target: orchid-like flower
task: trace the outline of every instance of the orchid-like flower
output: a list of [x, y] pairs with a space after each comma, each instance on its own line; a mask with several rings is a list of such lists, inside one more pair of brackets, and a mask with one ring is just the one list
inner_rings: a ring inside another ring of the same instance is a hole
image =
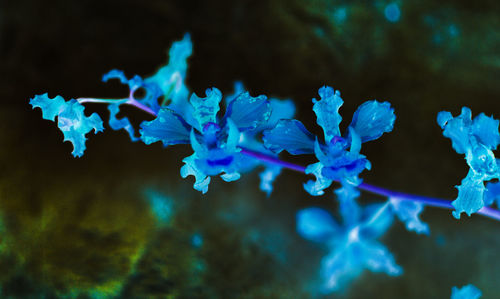
[[459, 154], [465, 154], [466, 161], [469, 166], [469, 171], [466, 177], [462, 181], [461, 185], [456, 187], [458, 190], [458, 197], [452, 203], [456, 210], [452, 213], [455, 218], [459, 219], [462, 212], [464, 212], [469, 216], [484, 207], [486, 203], [490, 204], [499, 195], [494, 195], [498, 192], [494, 185], [489, 185], [492, 191], [488, 193], [484, 184], [487, 181], [500, 178], [500, 159], [496, 159], [493, 152], [500, 143], [499, 122], [492, 117], [488, 117], [482, 113], [471, 120], [471, 111], [468, 107], [463, 107], [460, 115], [454, 118], [450, 112], [444, 111], [440, 112], [437, 117], [437, 122], [443, 130], [443, 135], [451, 140], [454, 150]]
[[403, 269], [397, 265], [393, 256], [387, 248], [377, 240], [381, 236], [388, 230], [393, 220], [393, 216], [388, 204], [373, 204], [363, 209], [357, 206], [355, 216], [351, 217], [351, 223], [340, 225], [327, 211], [315, 207], [303, 209], [297, 213], [297, 232], [305, 239], [325, 245], [329, 252], [321, 261], [320, 272], [322, 284], [320, 289], [324, 293], [328, 293], [341, 290], [362, 273], [366, 269], [376, 272], [382, 272], [392, 276], [402, 275]]
[[339, 126], [342, 119], [338, 111], [343, 103], [339, 92], [330, 87], [326, 86], [319, 89], [320, 100], [313, 99], [313, 109], [317, 117], [317, 123], [322, 127], [324, 134], [324, 143], [310, 133], [299, 120], [282, 120], [272, 129], [264, 132], [264, 142], [267, 148], [275, 152], [285, 150], [294, 155], [314, 153], [319, 161], [307, 167], [306, 173], [315, 175], [317, 180], [305, 182], [304, 187], [311, 195], [322, 195], [325, 189], [329, 187], [333, 181], [339, 181], [343, 184], [351, 184], [356, 186], [361, 182], [357, 176], [365, 169], [370, 169], [371, 165], [364, 155], [360, 154], [361, 143], [377, 139], [384, 133], [392, 130], [395, 118], [393, 110], [388, 102], [368, 101], [359, 106], [345, 135], [341, 136]]
[[181, 176], [185, 178], [192, 174], [195, 178], [194, 188], [204, 193], [207, 192], [211, 176], [220, 175], [224, 181], [233, 181], [239, 179], [241, 171], [249, 168], [249, 164], [253, 165], [254, 161], [242, 156], [239, 144], [242, 134], [247, 131], [252, 130], [268, 120], [271, 114], [271, 105], [265, 96], [252, 97], [247, 93], [242, 93], [230, 102], [223, 117], [218, 117], [222, 95], [218, 88], [207, 89], [205, 98], [201, 98], [193, 94], [189, 101], [191, 113], [185, 118], [168, 108], [162, 108], [155, 120], [141, 123], [141, 138], [147, 145], [157, 141], [162, 141], [165, 146], [177, 144], [190, 144], [194, 151], [193, 155], [187, 157], [182, 161], [186, 164], [181, 168]]
[[33, 108], [33, 109], [39, 107], [42, 111], [42, 115], [43, 119], [51, 120], [55, 122], [57, 116], [57, 125], [64, 135], [64, 141], [70, 141], [73, 145], [73, 151], [72, 153], [74, 157], [81, 157], [85, 151], [86, 134], [93, 130], [96, 134], [104, 130], [102, 120], [97, 113], [93, 113], [89, 116], [84, 115], [84, 106], [74, 99], [66, 101], [61, 96], [57, 96], [54, 98], [49, 98], [47, 93], [41, 95], [37, 95], [29, 101]]

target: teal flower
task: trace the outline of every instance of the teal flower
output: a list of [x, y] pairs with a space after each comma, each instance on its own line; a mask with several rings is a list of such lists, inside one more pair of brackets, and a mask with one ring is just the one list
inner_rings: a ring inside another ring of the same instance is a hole
[[317, 117], [317, 123], [323, 129], [324, 137], [324, 142], [320, 142], [318, 137], [310, 133], [299, 120], [280, 120], [275, 127], [264, 132], [264, 144], [270, 150], [277, 153], [285, 150], [294, 155], [314, 153], [319, 162], [309, 165], [306, 169], [306, 173], [315, 175], [317, 180], [304, 183], [304, 189], [312, 195], [322, 195], [325, 189], [329, 187], [333, 181], [339, 181], [343, 184], [359, 184], [358, 175], [365, 169], [370, 169], [371, 165], [364, 155], [360, 154], [361, 143], [377, 139], [384, 133], [392, 130], [395, 118], [393, 108], [386, 102], [368, 101], [359, 106], [353, 117], [352, 121], [348, 128], [346, 136], [341, 136], [339, 127], [342, 118], [338, 112], [343, 103], [339, 92], [330, 87], [326, 86], [319, 89], [320, 100], [313, 99], [313, 109]]
[[500, 178], [500, 159], [496, 159], [493, 150], [495, 150], [500, 142], [499, 121], [492, 117], [488, 117], [481, 113], [472, 120], [471, 117], [471, 111], [468, 107], [463, 107], [460, 115], [454, 118], [450, 112], [443, 111], [438, 114], [437, 121], [440, 126], [443, 130], [443, 135], [452, 140], [452, 145], [455, 151], [460, 154], [465, 154], [466, 161], [469, 166], [469, 171], [466, 177], [462, 181], [461, 185], [457, 186], [458, 192], [458, 197], [452, 203], [456, 210], [452, 213], [455, 218], [459, 219], [462, 212], [465, 212], [469, 216], [483, 208], [489, 199], [485, 199], [486, 188], [484, 182]]
[[94, 113], [87, 117], [84, 113], [85, 107], [75, 100], [65, 101], [61, 96], [57, 96], [54, 98], [49, 98], [47, 93], [35, 96], [29, 101], [33, 108], [39, 107], [42, 111], [42, 117], [45, 119], [55, 121], [57, 116], [57, 125], [64, 135], [64, 141], [70, 141], [73, 145], [73, 149], [72, 153], [74, 157], [81, 157], [86, 149], [86, 134], [93, 130], [96, 134], [104, 130], [101, 118], [95, 113]]
[[249, 169], [255, 165], [253, 159], [244, 158], [241, 153], [240, 142], [243, 133], [254, 129], [268, 120], [271, 114], [271, 105], [265, 96], [252, 97], [247, 93], [242, 93], [230, 102], [223, 117], [218, 117], [222, 95], [218, 88], [207, 89], [205, 98], [201, 98], [193, 94], [189, 101], [191, 114], [185, 118], [168, 108], [162, 108], [155, 120], [141, 124], [141, 138], [147, 145], [160, 140], [165, 146], [177, 144], [190, 144], [194, 151], [193, 155], [187, 157], [182, 161], [186, 164], [181, 168], [181, 176], [185, 178], [191, 175], [195, 177], [194, 188], [204, 193], [207, 192], [211, 176], [219, 175], [224, 181], [233, 181], [239, 179], [241, 171]]

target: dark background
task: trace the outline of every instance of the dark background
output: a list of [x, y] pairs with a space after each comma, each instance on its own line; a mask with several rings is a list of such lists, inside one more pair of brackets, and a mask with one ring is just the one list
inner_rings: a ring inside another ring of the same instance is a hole
[[[500, 32], [500, 6], [497, 2], [443, 1], [407, 1], [400, 3], [402, 14], [400, 22], [390, 23], [382, 16], [386, 2], [297, 1], [1, 1], [0, 8], [0, 210], [3, 216], [1, 271], [2, 295], [18, 297], [107, 294], [130, 297], [174, 295], [180, 297], [309, 297], [324, 250], [299, 238], [294, 232], [294, 216], [298, 208], [318, 204], [334, 211], [330, 194], [312, 199], [300, 186], [307, 179], [300, 174], [284, 172], [275, 183], [275, 191], [269, 199], [259, 191], [256, 171], [233, 184], [214, 179], [206, 196], [191, 189], [192, 178], [181, 180], [179, 173], [182, 158], [190, 154], [190, 148], [163, 148], [158, 144], [131, 143], [126, 134], [109, 130], [89, 138], [84, 158], [71, 157], [71, 144], [62, 142], [62, 135], [53, 123], [41, 119], [40, 110], [32, 110], [27, 101], [35, 94], [61, 95], [67, 99], [81, 97], [124, 97], [128, 90], [116, 82], [105, 84], [100, 81], [101, 75], [114, 68], [147, 77], [167, 61], [166, 52], [172, 43], [190, 31], [194, 49], [189, 62], [187, 84], [198, 95], [212, 85], [230, 94], [234, 80], [242, 80], [250, 93], [293, 99], [297, 107], [296, 117], [317, 133], [311, 100], [324, 83], [339, 89], [346, 104], [341, 108], [344, 129], [356, 107], [367, 99], [388, 100], [394, 106], [397, 117], [394, 132], [362, 147], [374, 168], [362, 176], [366, 182], [405, 192], [453, 199], [456, 186], [467, 173], [467, 165], [442, 135], [434, 117], [443, 109], [457, 114], [463, 105], [471, 108], [474, 115], [481, 112], [500, 118]], [[499, 223], [477, 216], [456, 221], [449, 211], [428, 208], [422, 218], [430, 223], [431, 237], [419, 236], [405, 231], [399, 222], [383, 239], [405, 271], [402, 277], [389, 278], [382, 274], [366, 273], [339, 297], [352, 298], [448, 298], [452, 286], [473, 283], [483, 290], [484, 298], [495, 298], [500, 292]], [[156, 228], [143, 189], [154, 189], [173, 198], [178, 208], [172, 226]], [[201, 232], [205, 242], [201, 251], [190, 248], [188, 239], [194, 232]], [[340, 6], [349, 9], [346, 21], [335, 20], [334, 13]], [[149, 116], [131, 109], [125, 112], [137, 123]], [[107, 117], [106, 108], [89, 104], [88, 109]], [[362, 203], [380, 199], [364, 194]], [[295, 160], [306, 165], [312, 157]]]

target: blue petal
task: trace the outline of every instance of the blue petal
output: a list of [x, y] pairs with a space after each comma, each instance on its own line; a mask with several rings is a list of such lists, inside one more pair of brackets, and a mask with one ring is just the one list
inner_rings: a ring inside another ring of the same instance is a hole
[[119, 119], [115, 116], [120, 112], [119, 104], [112, 104], [108, 106], [108, 110], [110, 111], [109, 126], [114, 130], [118, 130], [123, 129], [127, 131], [132, 141], [136, 141], [140, 139], [141, 138], [136, 137], [135, 134], [135, 130], [134, 128], [127, 117], [124, 117]]
[[470, 134], [472, 122], [471, 117], [471, 112], [469, 108], [463, 107], [460, 115], [454, 118], [450, 118], [450, 114], [446, 112], [440, 112], [438, 115], [438, 122], [443, 129], [443, 135], [448, 138], [452, 140], [452, 145], [455, 151], [460, 154], [465, 154], [471, 146], [470, 141]]
[[492, 151], [481, 144], [478, 144], [472, 147], [472, 150], [467, 151], [466, 158], [467, 162], [469, 165], [471, 170], [477, 175], [482, 177], [482, 180], [489, 180], [499, 177], [499, 167], [496, 159]]
[[65, 100], [61, 96], [57, 96], [53, 98], [49, 98], [47, 93], [41, 95], [35, 95], [31, 100], [30, 98], [30, 103], [33, 109], [39, 107], [42, 111], [42, 115], [43, 119], [55, 121], [55, 117], [59, 114], [61, 110], [63, 110], [66, 104]]
[[206, 89], [206, 98], [201, 98], [193, 93], [190, 99], [190, 102], [194, 109], [193, 115], [197, 123], [197, 129], [201, 132], [203, 127], [208, 123], [217, 123], [217, 119], [216, 116], [220, 108], [219, 106], [222, 96], [221, 92], [216, 88]]
[[237, 172], [234, 172], [230, 173], [225, 173], [220, 175], [220, 176], [223, 180], [227, 182], [231, 182], [239, 179], [241, 175]]
[[285, 150], [294, 155], [307, 154], [314, 152], [314, 137], [304, 126], [299, 120], [286, 120], [284, 119], [279, 121], [273, 129], [264, 131], [263, 139], [265, 147], [273, 152], [278, 153]]
[[482, 293], [478, 288], [471, 284], [469, 284], [461, 288], [453, 287], [452, 290], [451, 299], [477, 299], [481, 297]]
[[372, 101], [368, 101], [359, 106], [354, 114], [353, 119], [350, 125], [360, 137], [363, 143], [365, 142], [377, 139], [384, 133], [392, 131], [395, 119], [394, 109], [391, 107], [390, 103], [386, 102], [381, 103], [374, 100]]
[[29, 103], [34, 107], [32, 108], [38, 107], [42, 108], [43, 118], [55, 121], [55, 117], [57, 116], [57, 123], [59, 128], [63, 133], [64, 137], [64, 141], [70, 141], [73, 145], [73, 156], [78, 157], [82, 156], [86, 147], [85, 144], [86, 139], [85, 135], [94, 129], [95, 134], [103, 130], [103, 123], [100, 117], [95, 113], [94, 113], [87, 117], [84, 113], [85, 107], [75, 100], [74, 99], [67, 102], [66, 103], [60, 95], [51, 100], [47, 94], [36, 96]]
[[484, 195], [484, 201], [485, 205], [491, 205], [495, 200], [497, 203], [497, 207], [499, 207], [500, 209], [500, 182], [492, 183], [490, 182], [485, 185], [487, 189]]
[[210, 177], [205, 174], [205, 173], [198, 169], [196, 165], [196, 160], [197, 158], [196, 153], [192, 155], [183, 159], [185, 165], [181, 167], [180, 174], [181, 172], [181, 177], [185, 178], [191, 175], [195, 177], [194, 189], [200, 191], [204, 194], [208, 191], [208, 186], [210, 182]]
[[156, 118], [152, 121], [142, 123], [140, 132], [142, 141], [146, 144], [150, 144], [161, 140], [165, 146], [177, 144], [190, 144], [190, 131], [191, 129], [187, 123], [178, 114], [167, 108], [162, 108], [159, 112]]
[[419, 218], [420, 213], [424, 210], [424, 206], [422, 203], [394, 198], [389, 198], [393, 210], [397, 217], [405, 224], [406, 228], [410, 231], [414, 231], [419, 234], [424, 234], [428, 235], [430, 232], [429, 227], [426, 223], [422, 222]]
[[[102, 79], [106, 82], [111, 79], [118, 79], [123, 84], [128, 84], [131, 96], [138, 88], [143, 88], [146, 94], [142, 99], [135, 99], [155, 111], [159, 111], [161, 105], [171, 100], [170, 108], [184, 115], [185, 110], [189, 110], [187, 100], [188, 94], [188, 90], [184, 83], [186, 75], [187, 65], [187, 58], [192, 54], [192, 46], [189, 34], [186, 34], [182, 40], [178, 42], [174, 42], [169, 52], [169, 63], [158, 70], [156, 74], [143, 80], [140, 76], [135, 76], [131, 79], [127, 79], [123, 72], [118, 70], [113, 70], [104, 75]], [[162, 95], [164, 98], [162, 103], [157, 102]]]
[[439, 126], [440, 126], [443, 130], [448, 121], [452, 119], [453, 117], [451, 113], [447, 111], [442, 111], [438, 113], [437, 118], [437, 122]]
[[243, 83], [240, 81], [235, 81], [233, 85], [234, 90], [232, 94], [228, 95], [225, 96], [224, 99], [226, 106], [226, 107], [235, 99], [242, 93], [246, 91], [245, 90]]
[[173, 68], [179, 70], [183, 70], [187, 69], [187, 64], [186, 60], [192, 53], [192, 44], [189, 33], [186, 33], [181, 41], [174, 42], [171, 47], [169, 51], [169, 65]]
[[103, 123], [100, 117], [95, 112], [88, 117], [84, 113], [84, 106], [79, 103], [75, 100], [72, 100], [67, 102], [65, 107], [60, 113], [58, 117], [58, 125], [64, 135], [64, 141], [69, 141], [73, 143], [74, 149], [72, 153], [74, 157], [79, 157], [83, 155], [85, 148], [86, 134], [93, 130], [97, 133], [104, 130]]
[[169, 60], [168, 64], [162, 67], [152, 76], [145, 79], [145, 83], [157, 86], [164, 96], [164, 100], [173, 100], [169, 107], [175, 111], [184, 115], [184, 110], [188, 104], [187, 100], [189, 92], [185, 84], [185, 81], [187, 69], [187, 60], [192, 53], [192, 44], [190, 39], [190, 35], [186, 33], [181, 41], [174, 42], [169, 51]]
[[280, 119], [290, 119], [294, 117], [295, 111], [295, 105], [293, 101], [288, 99], [283, 100], [279, 99], [269, 99], [272, 110], [271, 116], [268, 121], [267, 124], [270, 128], [275, 126]]
[[323, 167], [322, 162], [312, 164], [308, 165], [305, 171], [306, 174], [312, 174], [316, 177], [316, 181], [310, 180], [303, 184], [304, 189], [312, 196], [319, 196], [324, 194], [324, 189], [328, 188], [334, 181], [325, 177], [324, 177], [322, 173]]
[[473, 134], [478, 138], [481, 143], [491, 150], [495, 150], [500, 142], [499, 124], [499, 120], [496, 120], [492, 117], [487, 117], [483, 112], [474, 118], [473, 123]]
[[393, 256], [388, 249], [378, 242], [374, 241], [369, 241], [355, 240], [353, 241], [347, 241], [345, 244], [335, 247], [329, 255], [322, 259], [321, 266], [321, 276], [324, 282], [321, 290], [325, 293], [341, 290], [354, 279], [358, 277], [364, 269], [368, 269], [374, 272], [382, 272], [392, 276], [396, 276], [401, 275], [403, 271], [401, 267], [396, 264]]
[[274, 165], [267, 165], [264, 171], [262, 171], [259, 175], [260, 179], [260, 183], [259, 187], [262, 191], [266, 192], [267, 196], [271, 196], [270, 195], [273, 190], [273, 183], [276, 178], [281, 172], [282, 167]]
[[242, 93], [229, 103], [225, 117], [229, 119], [230, 117], [240, 131], [244, 131], [254, 129], [259, 125], [266, 122], [269, 118], [271, 114], [271, 106], [266, 96], [251, 97], [247, 92]]
[[460, 219], [460, 215], [462, 212], [466, 212], [468, 216], [476, 212], [481, 209], [484, 205], [483, 199], [485, 188], [482, 179], [477, 179], [471, 170], [467, 176], [462, 180], [462, 184], [459, 186], [455, 186], [458, 190], [458, 198], [451, 203], [455, 207], [455, 211], [451, 212], [456, 219]]
[[321, 243], [328, 242], [334, 235], [339, 233], [340, 229], [338, 225], [329, 213], [320, 208], [312, 207], [311, 208], [301, 209], [296, 215], [296, 228], [299, 235], [308, 240]]
[[325, 142], [328, 143], [332, 138], [336, 136], [340, 136], [339, 125], [342, 119], [342, 118], [338, 112], [339, 108], [343, 105], [343, 101], [340, 96], [340, 92], [335, 90], [329, 86], [325, 86], [320, 88], [318, 92], [321, 98], [320, 100], [313, 99], [313, 109], [317, 117], [317, 122], [323, 129], [325, 138]]
[[349, 283], [360, 275], [362, 274], [363, 268], [359, 263], [359, 255], [352, 252], [348, 246], [341, 246], [338, 250], [334, 250], [321, 260], [321, 264], [320, 275], [323, 281], [322, 283], [321, 292], [327, 294], [329, 293], [343, 290]]
[[375, 241], [370, 241], [368, 242], [363, 242], [364, 252], [364, 263], [367, 269], [371, 270], [373, 272], [380, 272], [385, 273], [391, 276], [398, 276], [402, 274], [403, 270], [400, 266], [396, 264], [394, 257], [388, 249], [380, 243]]
[[340, 212], [345, 225], [349, 227], [354, 225], [360, 220], [361, 216], [361, 210], [359, 205], [357, 204], [356, 199], [360, 194], [359, 190], [354, 186], [350, 184], [343, 183], [341, 188], [335, 190], [340, 207]]
[[363, 210], [362, 221], [359, 225], [359, 232], [360, 236], [364, 239], [375, 239], [380, 237], [387, 232], [387, 231], [391, 226], [394, 220], [394, 216], [390, 208], [389, 201], [382, 204], [378, 203], [369, 205]]

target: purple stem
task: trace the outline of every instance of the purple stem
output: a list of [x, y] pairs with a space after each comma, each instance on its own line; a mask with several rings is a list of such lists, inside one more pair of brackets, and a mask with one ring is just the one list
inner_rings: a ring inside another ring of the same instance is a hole
[[[375, 194], [397, 200], [408, 200], [422, 203], [426, 205], [436, 207], [448, 209], [454, 209], [450, 200], [422, 196], [394, 191], [365, 183], [363, 183], [358, 186], [359, 189]], [[286, 161], [283, 161], [276, 157], [256, 151], [251, 150], [243, 147], [240, 147], [242, 154], [249, 156], [262, 161], [280, 166], [284, 168], [303, 173], [305, 173], [306, 167]], [[129, 99], [120, 99], [126, 104], [131, 105], [152, 115], [153, 116], [158, 116], [155, 111], [134, 99], [132, 90], [129, 95]], [[500, 210], [495, 209], [488, 207], [484, 207], [476, 213], [500, 221]], [[85, 98], [80, 98], [77, 100], [81, 103], [91, 102], [96, 103], [112, 103], [120, 100], [116, 100]]]
[[[443, 199], [423, 196], [398, 192], [365, 183], [363, 183], [358, 186], [359, 189], [375, 194], [397, 200], [408, 200], [421, 203], [430, 206], [448, 209], [454, 209], [450, 200]], [[243, 147], [240, 147], [243, 154], [260, 160], [269, 163], [275, 164], [294, 171], [305, 173], [306, 167], [296, 164], [280, 160], [279, 158], [262, 153], [250, 150]], [[500, 221], [500, 210], [495, 209], [488, 207], [484, 207], [477, 212], [477, 213], [490, 218]]]

